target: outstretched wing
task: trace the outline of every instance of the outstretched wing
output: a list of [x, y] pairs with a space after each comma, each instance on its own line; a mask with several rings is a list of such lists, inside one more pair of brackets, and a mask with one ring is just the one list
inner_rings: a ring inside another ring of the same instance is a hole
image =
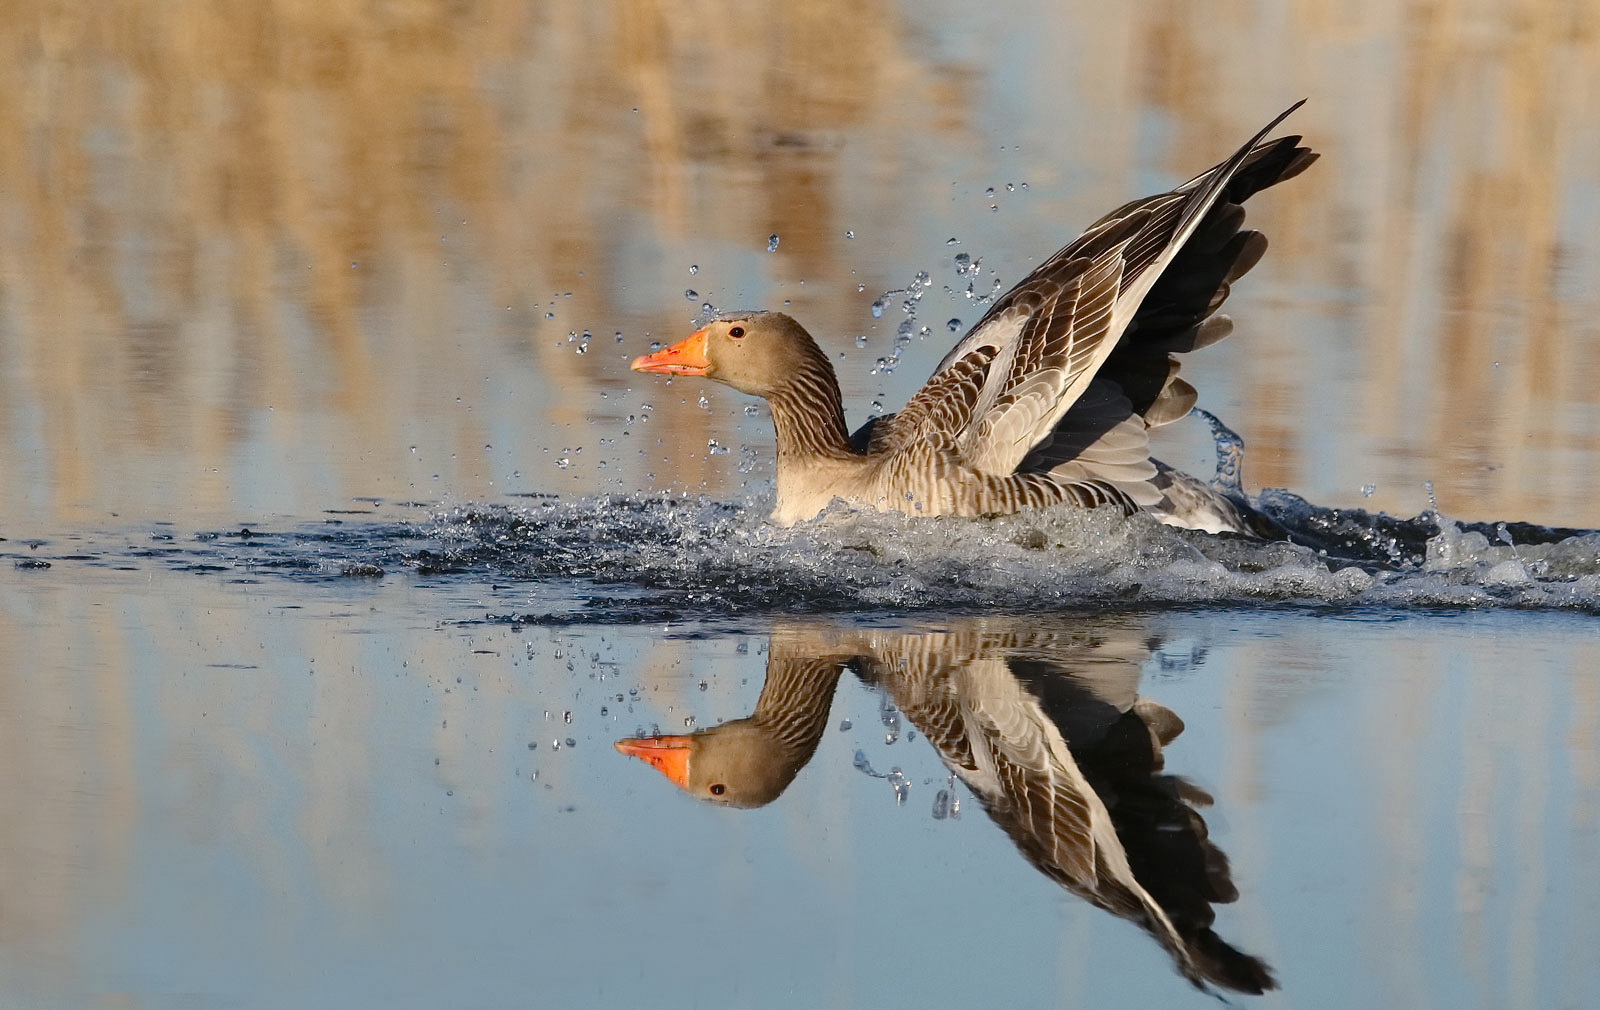
[[[930, 379], [899, 414], [880, 420], [870, 435], [875, 448], [895, 450], [935, 437], [951, 439], [967, 465], [992, 474], [1013, 473], [1039, 444], [1052, 440], [1054, 431], [1116, 350], [1155, 284], [1200, 227], [1243, 165], [1282, 142], [1259, 146], [1262, 138], [1299, 104], [1277, 117], [1226, 161], [1170, 192], [1130, 203], [1101, 219], [1003, 296], [943, 360]], [[1171, 392], [1169, 407], [1176, 408], [1187, 386], [1173, 386], [1163, 373], [1150, 400]], [[1130, 371], [1146, 370], [1146, 355], [1131, 359]], [[1239, 231], [1234, 220], [1229, 236]]]

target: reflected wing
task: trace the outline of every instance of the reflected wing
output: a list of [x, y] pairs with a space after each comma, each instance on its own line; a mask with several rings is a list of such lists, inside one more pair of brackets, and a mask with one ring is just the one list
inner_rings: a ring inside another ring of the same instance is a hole
[[1191, 804], [1210, 800], [1178, 779], [1159, 774], [1162, 746], [1182, 730], [1181, 720], [1167, 708], [1136, 696], [1140, 664], [1149, 651], [1138, 626], [1105, 621], [1070, 633], [1038, 629], [1039, 618], [971, 621], [966, 632], [913, 635], [873, 634], [857, 648], [869, 658], [867, 668], [973, 792], [1030, 862], [1051, 879], [1101, 908], [1142, 925], [1168, 950], [1179, 970], [1199, 986], [1207, 982], [1255, 993], [1275, 985], [1266, 964], [1231, 947], [1212, 931], [1211, 903], [1236, 899], [1225, 857], [1206, 841], [1205, 826]]

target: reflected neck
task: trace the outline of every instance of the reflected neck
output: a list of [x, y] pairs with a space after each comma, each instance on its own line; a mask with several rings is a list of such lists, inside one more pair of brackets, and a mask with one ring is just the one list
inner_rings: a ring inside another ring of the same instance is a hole
[[806, 659], [770, 658], [766, 680], [750, 720], [779, 742], [783, 750], [801, 763], [809, 759], [825, 730], [835, 688], [845, 666], [845, 660], [836, 657]]

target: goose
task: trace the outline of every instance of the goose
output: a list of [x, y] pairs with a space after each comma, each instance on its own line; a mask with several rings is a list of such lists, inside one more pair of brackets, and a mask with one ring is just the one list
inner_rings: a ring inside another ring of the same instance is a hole
[[722, 312], [681, 342], [634, 359], [630, 368], [642, 372], [705, 377], [768, 401], [776, 435], [776, 502], [770, 519], [785, 527], [814, 517], [838, 498], [855, 507], [933, 517], [999, 514], [1063, 503], [1148, 511], [1163, 522], [1196, 529], [1257, 535], [1264, 528], [1241, 502], [1149, 456], [1148, 429], [1186, 417], [1198, 397], [1171, 356], [1215, 343], [1231, 332], [1231, 320], [1216, 313], [1232, 284], [1258, 261], [1267, 246], [1263, 235], [1243, 228], [1243, 200], [1300, 173], [1318, 157], [1294, 136], [1263, 139], [1304, 101], [1283, 112], [1225, 161], [1168, 192], [1131, 202], [1103, 217], [999, 298], [947, 355], [900, 412], [875, 418], [853, 434], [847, 429], [838, 380], [826, 354], [798, 321], [779, 311]]
[[686, 735], [625, 738], [614, 745], [619, 752], [645, 761], [690, 795], [724, 806], [755, 807], [775, 801], [814, 754], [825, 731], [837, 680], [846, 667], [889, 696], [1033, 866], [1053, 882], [1103, 909], [1140, 925], [1165, 948], [1180, 972], [1194, 984], [1258, 993], [1276, 986], [1266, 963], [1231, 946], [1214, 932], [1214, 904], [1238, 900], [1227, 858], [1209, 839], [1205, 823], [1194, 807], [1210, 804], [1210, 797], [1178, 777], [1163, 775], [1163, 750], [1184, 728], [1175, 712], [1137, 693], [1142, 663], [1149, 653], [1147, 630], [1137, 616], [1034, 617], [972, 617], [928, 627], [832, 629], [794, 622], [773, 629], [766, 677], [753, 715]]

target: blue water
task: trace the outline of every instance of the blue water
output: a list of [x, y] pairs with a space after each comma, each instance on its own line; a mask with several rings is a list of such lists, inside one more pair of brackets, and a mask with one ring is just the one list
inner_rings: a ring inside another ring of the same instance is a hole
[[[816, 753], [774, 803], [737, 811], [691, 799], [610, 743], [646, 732], [681, 733], [749, 715], [763, 682], [771, 637], [803, 626], [823, 634], [946, 635], [1004, 615], [730, 615], [605, 624], [506, 620], [515, 591], [482, 567], [450, 574], [284, 575], [232, 558], [219, 572], [145, 566], [58, 578], [67, 561], [0, 585], [9, 641], [24, 621], [50, 675], [17, 684], [5, 702], [22, 732], [7, 739], [10, 827], [1, 834], [14, 908], [35, 910], [0, 959], [8, 1000], [32, 1007], [78, 1007], [121, 992], [138, 1005], [308, 1006], [759, 1005], [915, 1006], [982, 1001], [1028, 1006], [1210, 1006], [1144, 931], [1075, 898], [1030, 867], [963, 785], [958, 818], [934, 816], [950, 774], [909, 719], [886, 720], [885, 697], [851, 672], [842, 676]], [[1586, 856], [1600, 840], [1600, 697], [1592, 616], [1568, 611], [1211, 605], [1059, 612], [1008, 619], [1018, 628], [1059, 627], [1138, 644], [1131, 661], [1140, 694], [1174, 710], [1187, 726], [1166, 748], [1166, 772], [1193, 781], [1215, 801], [1199, 810], [1231, 865], [1239, 899], [1216, 906], [1218, 935], [1270, 964], [1282, 989], [1259, 1005], [1581, 1005], [1600, 985], [1592, 957], [1600, 883]], [[908, 790], [857, 770], [858, 751], [880, 775], [899, 768]], [[198, 578], [213, 587], [201, 608], [181, 586]]]

